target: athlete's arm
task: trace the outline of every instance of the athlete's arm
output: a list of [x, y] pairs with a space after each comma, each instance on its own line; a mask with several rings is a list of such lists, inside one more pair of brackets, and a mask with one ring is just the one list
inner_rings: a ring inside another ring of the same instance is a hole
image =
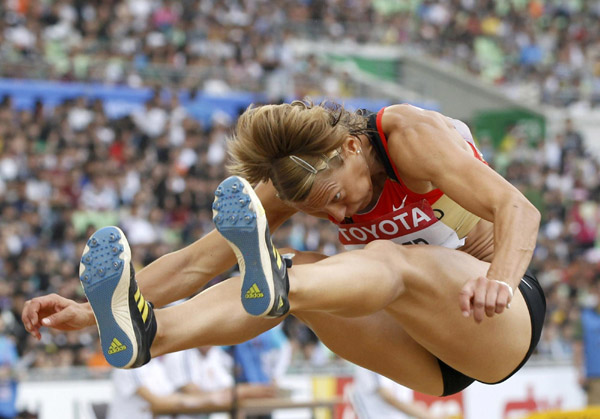
[[510, 301], [511, 294], [507, 287], [495, 281], [507, 282], [512, 290], [516, 289], [530, 262], [536, 242], [540, 219], [540, 213], [518, 190], [498, 174], [473, 156], [472, 150], [463, 148], [465, 141], [441, 114], [398, 106], [387, 109], [384, 115], [384, 131], [388, 133], [390, 156], [401, 172], [414, 180], [429, 181], [465, 209], [494, 224], [494, 239], [495, 253], [486, 277], [467, 283], [461, 297], [461, 309], [468, 314], [473, 309], [476, 321], [482, 321], [484, 314], [491, 316], [501, 313]]

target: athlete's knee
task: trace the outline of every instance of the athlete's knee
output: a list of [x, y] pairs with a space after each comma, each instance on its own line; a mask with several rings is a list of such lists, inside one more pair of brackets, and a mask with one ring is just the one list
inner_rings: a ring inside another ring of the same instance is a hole
[[402, 246], [395, 243], [389, 240], [376, 240], [369, 243], [365, 246], [365, 250], [369, 252], [374, 254], [379, 255], [384, 259], [388, 256], [402, 252]]
[[388, 240], [375, 240], [366, 245], [365, 249], [368, 253], [370, 259], [381, 262], [391, 269], [397, 272], [404, 266], [404, 261], [407, 250], [405, 246], [400, 245]]
[[405, 251], [402, 246], [386, 240], [378, 240], [370, 243], [364, 248], [364, 254], [367, 258], [369, 264], [373, 270], [377, 272], [381, 279], [387, 278], [394, 281], [401, 281], [405, 267], [406, 267], [404, 255]]

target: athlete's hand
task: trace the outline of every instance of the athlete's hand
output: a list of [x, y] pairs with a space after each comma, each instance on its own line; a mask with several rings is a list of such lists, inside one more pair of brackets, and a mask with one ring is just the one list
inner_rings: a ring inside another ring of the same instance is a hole
[[483, 320], [485, 316], [492, 317], [496, 314], [501, 314], [506, 308], [510, 308], [510, 303], [513, 296], [513, 291], [509, 284], [481, 276], [478, 278], [469, 280], [463, 287], [460, 294], [460, 298], [459, 305], [464, 317], [468, 317], [472, 314], [476, 322], [479, 323]]
[[37, 339], [42, 339], [39, 330], [43, 326], [65, 331], [78, 330], [95, 324], [95, 320], [89, 303], [78, 303], [55, 294], [50, 294], [29, 300], [25, 304], [22, 315], [22, 319], [26, 330]]

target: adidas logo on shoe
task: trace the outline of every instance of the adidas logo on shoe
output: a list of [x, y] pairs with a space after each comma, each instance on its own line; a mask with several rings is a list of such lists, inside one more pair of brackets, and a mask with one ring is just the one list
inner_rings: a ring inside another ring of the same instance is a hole
[[261, 292], [256, 283], [254, 283], [246, 293], [245, 296], [246, 299], [250, 299], [263, 298], [264, 294]]
[[117, 338], [114, 338], [111, 343], [110, 348], [109, 346], [108, 353], [109, 355], [117, 353], [127, 349], [127, 347], [120, 342]]

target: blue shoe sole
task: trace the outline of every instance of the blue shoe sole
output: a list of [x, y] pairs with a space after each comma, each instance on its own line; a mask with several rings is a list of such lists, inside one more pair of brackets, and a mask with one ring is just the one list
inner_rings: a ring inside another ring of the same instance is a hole
[[246, 312], [254, 316], [262, 316], [269, 312], [273, 304], [273, 279], [267, 276], [272, 275], [270, 258], [265, 241], [266, 217], [261, 203], [249, 184], [244, 180], [236, 176], [232, 176], [223, 181], [215, 191], [215, 200], [213, 204], [213, 220], [217, 229], [224, 238], [229, 241], [237, 257], [243, 279], [241, 291], [241, 301]]
[[102, 350], [107, 361], [114, 367], [123, 368], [132, 364], [137, 354], [137, 346], [131, 320], [129, 308], [130, 251], [129, 246], [122, 231], [116, 227], [103, 227], [93, 234], [88, 241], [82, 256], [80, 266], [80, 281], [93, 310], [99, 330]]

